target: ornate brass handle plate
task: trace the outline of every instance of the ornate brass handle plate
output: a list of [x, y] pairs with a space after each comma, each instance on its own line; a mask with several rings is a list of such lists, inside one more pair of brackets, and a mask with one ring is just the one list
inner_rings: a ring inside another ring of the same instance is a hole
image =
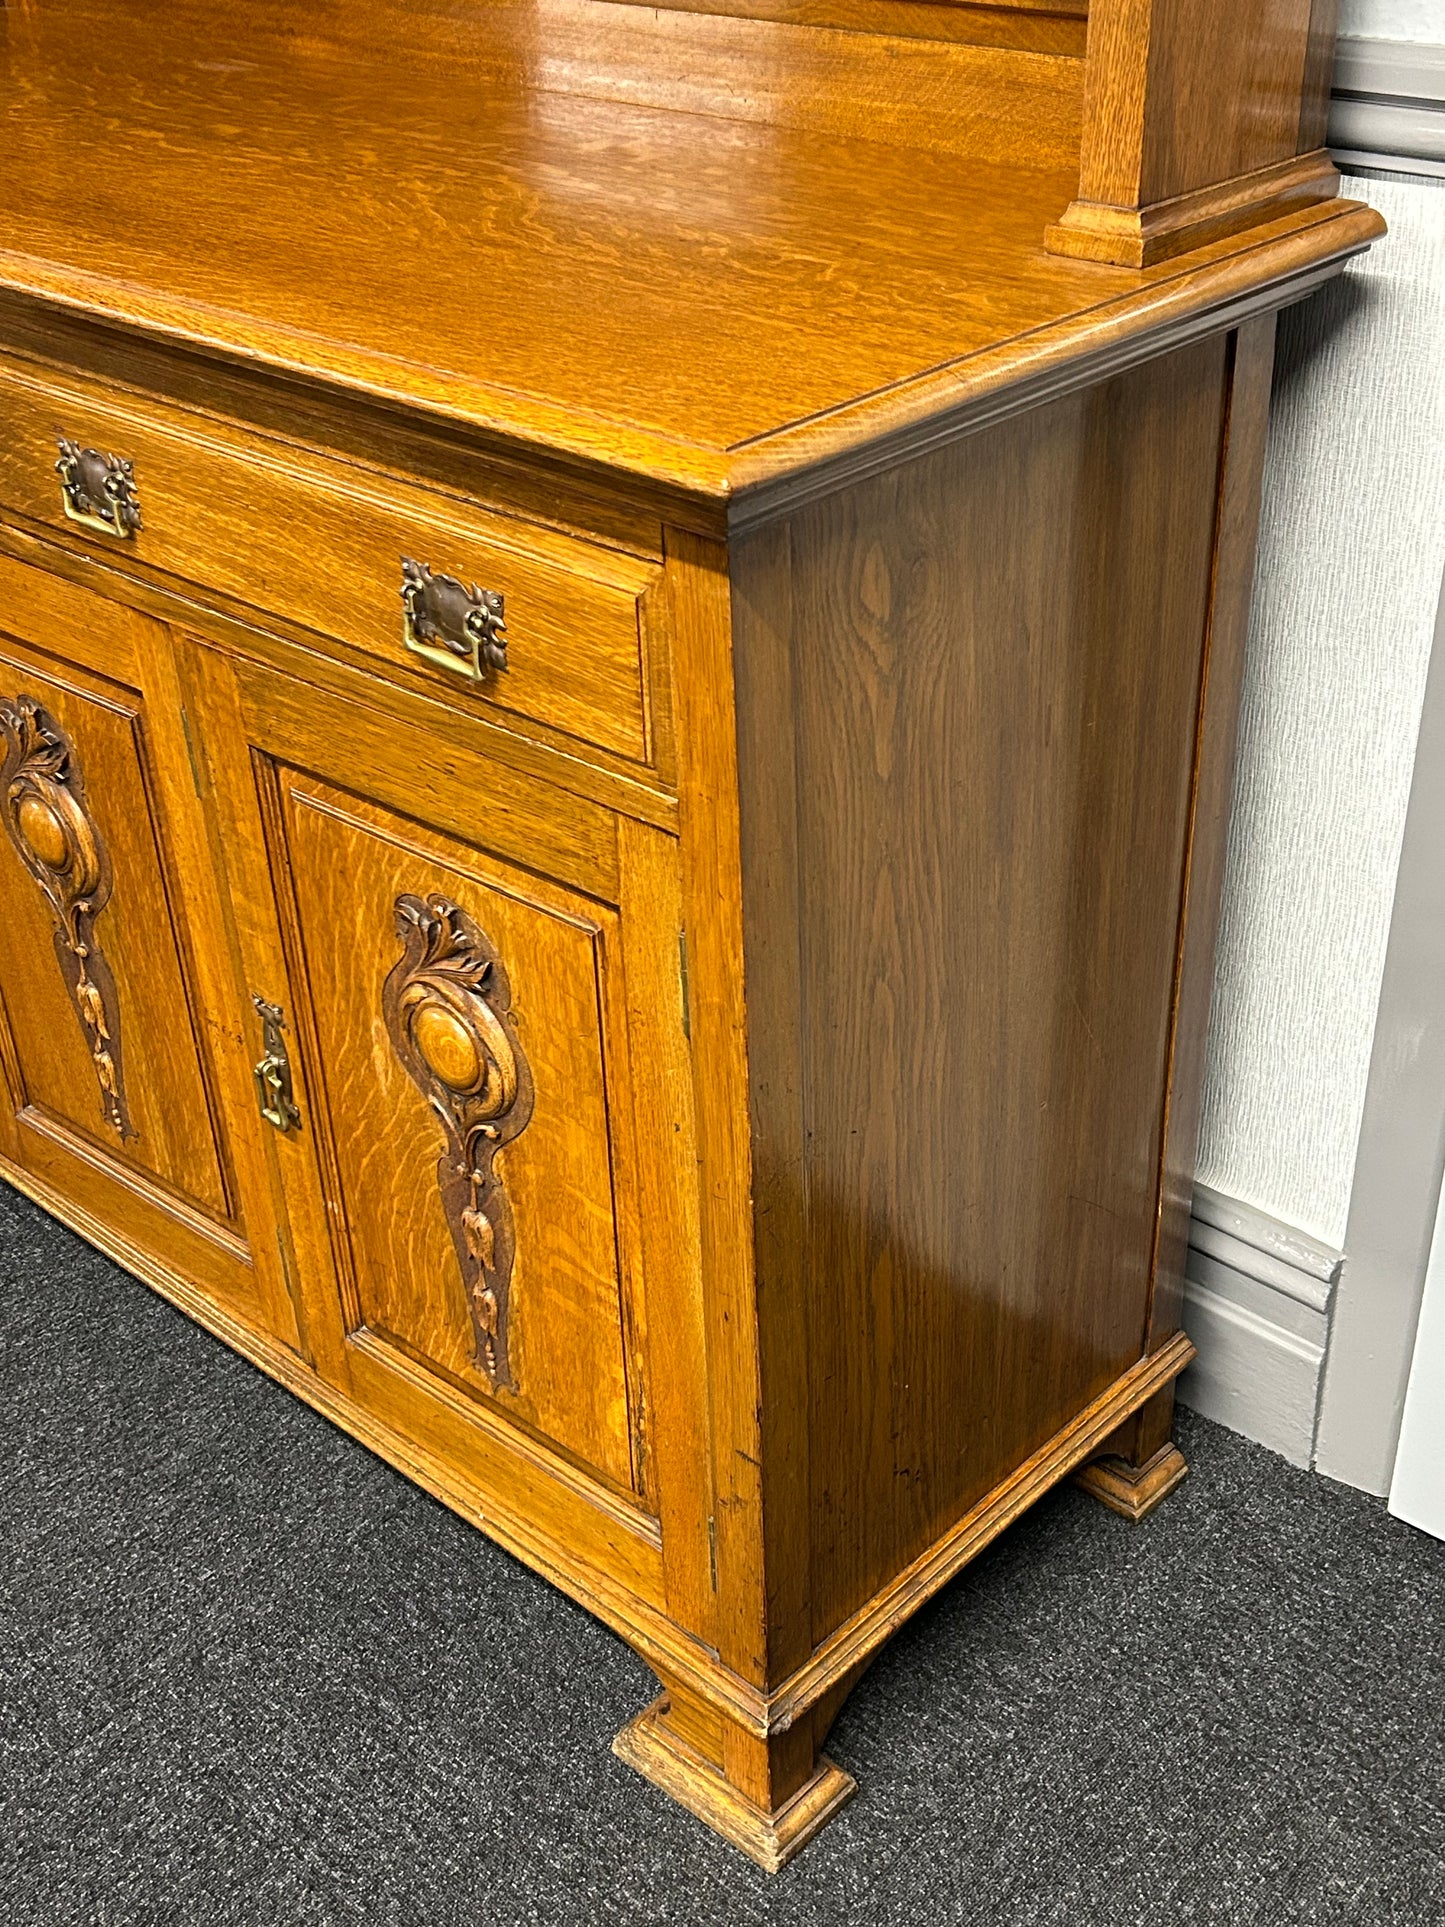
[[260, 1112], [263, 1118], [284, 1134], [300, 1127], [301, 1113], [294, 1097], [292, 1075], [284, 1034], [284, 1013], [280, 1007], [253, 994], [252, 1001], [263, 1023], [263, 1056], [253, 1069]]
[[51, 905], [55, 954], [93, 1062], [105, 1121], [124, 1140], [134, 1136], [125, 1100], [118, 998], [112, 973], [96, 936], [95, 925], [111, 896], [112, 874], [108, 853], [86, 803], [83, 778], [73, 745], [54, 717], [34, 698], [21, 693], [14, 701], [0, 699], [0, 734], [5, 752], [0, 779], [5, 824], [13, 847]]
[[433, 573], [429, 566], [404, 556], [401, 596], [404, 608], [404, 636], [407, 649], [434, 666], [457, 673], [474, 682], [482, 682], [489, 672], [508, 669], [503, 595], [463, 583], [457, 577]]
[[515, 1253], [515, 1227], [503, 1180], [493, 1166], [498, 1152], [520, 1134], [532, 1116], [534, 1096], [531, 1072], [512, 1021], [508, 975], [490, 941], [465, 911], [445, 898], [402, 895], [395, 902], [396, 929], [404, 951], [385, 979], [382, 992], [383, 1015], [397, 1056], [442, 1123], [447, 1138], [437, 1166], [437, 1178], [473, 1321], [476, 1363], [493, 1385], [512, 1386], [508, 1349], [509, 1289]]
[[118, 457], [102, 454], [63, 437], [58, 440], [59, 458], [54, 466], [61, 479], [63, 506], [67, 518], [87, 527], [126, 540], [142, 529], [141, 509], [131, 462]]

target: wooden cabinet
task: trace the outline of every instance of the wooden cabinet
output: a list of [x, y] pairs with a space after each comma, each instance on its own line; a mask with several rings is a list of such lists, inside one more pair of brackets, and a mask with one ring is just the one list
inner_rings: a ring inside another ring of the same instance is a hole
[[0, 1170], [613, 1626], [656, 1671], [662, 1694], [617, 1737], [619, 1754], [769, 1869], [797, 1851], [854, 1790], [821, 1749], [845, 1696], [896, 1628], [1050, 1484], [1067, 1476], [1139, 1519], [1185, 1474], [1170, 1434], [1189, 1194], [1277, 309], [1337, 272], [1381, 230], [1316, 148], [1329, 42], [1313, 0], [1100, 0], [1081, 6], [760, 6], [752, 2], [334, 5], [296, 34], [282, 0], [229, 20], [226, 62], [200, 0], [32, 0], [0, 11]]

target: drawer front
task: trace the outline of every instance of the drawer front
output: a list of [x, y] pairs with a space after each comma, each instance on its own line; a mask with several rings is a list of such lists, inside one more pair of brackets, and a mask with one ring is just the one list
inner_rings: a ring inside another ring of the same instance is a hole
[[[654, 564], [472, 508], [429, 491], [82, 383], [42, 382], [12, 365], [0, 368], [0, 502], [88, 542], [110, 561], [123, 554], [362, 652], [391, 675], [414, 679], [503, 720], [535, 721], [630, 761], [647, 764], [654, 756], [648, 694], [648, 591], [661, 574]], [[70, 496], [56, 465], [70, 443]]]

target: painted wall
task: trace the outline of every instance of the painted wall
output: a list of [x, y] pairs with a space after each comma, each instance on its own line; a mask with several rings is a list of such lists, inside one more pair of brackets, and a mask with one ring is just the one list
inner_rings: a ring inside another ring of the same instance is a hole
[[[1202, 1121], [1199, 1178], [1336, 1247], [1343, 1244], [1399, 855], [1430, 648], [1445, 559], [1445, 183], [1350, 179], [1345, 191], [1380, 208], [1392, 232], [1340, 280], [1282, 318]], [[1371, 0], [1371, 14], [1406, 19], [1416, 0]], [[1442, 0], [1426, 0], [1435, 36]]]
[[1445, 0], [1341, 0], [1338, 31], [1343, 35], [1440, 43], [1445, 37]]

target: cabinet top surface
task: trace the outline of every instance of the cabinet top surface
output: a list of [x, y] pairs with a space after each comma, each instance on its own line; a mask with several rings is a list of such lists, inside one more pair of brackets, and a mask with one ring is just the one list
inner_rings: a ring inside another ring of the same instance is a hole
[[[0, 285], [449, 416], [497, 435], [719, 498], [958, 403], [971, 386], [1007, 383], [1032, 359], [1078, 352], [1080, 341], [1150, 328], [1161, 314], [1364, 243], [1363, 212], [1340, 203], [1144, 273], [1050, 256], [1041, 237], [1075, 190], [1081, 64], [1076, 59], [572, 0], [480, 7], [419, 0], [404, 42], [368, 47], [330, 32], [347, 0], [296, 10], [272, 0], [232, 10], [174, 0], [16, 0], [0, 16]], [[937, 110], [908, 120], [915, 146], [891, 138], [906, 96]]]

